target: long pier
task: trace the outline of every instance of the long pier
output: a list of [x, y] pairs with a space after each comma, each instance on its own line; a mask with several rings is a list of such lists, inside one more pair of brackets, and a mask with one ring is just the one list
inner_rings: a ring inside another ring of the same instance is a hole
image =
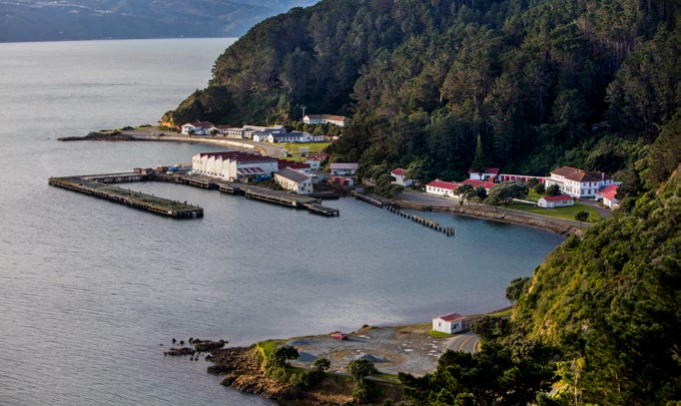
[[193, 219], [203, 217], [204, 210], [200, 207], [174, 201], [138, 192], [131, 191], [115, 186], [110, 186], [110, 183], [142, 181], [143, 175], [133, 173], [129, 174], [119, 174], [78, 177], [49, 178], [48, 185], [69, 190], [121, 204], [137, 209], [146, 211], [165, 216], [181, 219]]
[[249, 199], [297, 209], [307, 209], [310, 213], [330, 217], [339, 217], [339, 210], [321, 205], [321, 199], [303, 195], [292, 194], [287, 192], [277, 191], [261, 187], [215, 179], [203, 177], [184, 175], [157, 175], [150, 176], [151, 181], [160, 181], [177, 183], [210, 190], [219, 190], [221, 193], [233, 195], [242, 195]]
[[208, 190], [218, 190], [222, 193], [234, 195], [243, 195], [247, 198], [297, 209], [307, 209], [310, 213], [330, 217], [339, 217], [339, 210], [321, 205], [321, 199], [253, 186], [196, 176], [176, 175], [143, 174], [135, 172], [125, 173], [76, 176], [70, 177], [53, 177], [48, 180], [49, 185], [85, 194], [154, 213], [175, 218], [203, 218], [203, 208], [162, 198], [138, 192], [134, 192], [112, 185], [118, 183], [128, 183], [150, 181], [177, 183]]

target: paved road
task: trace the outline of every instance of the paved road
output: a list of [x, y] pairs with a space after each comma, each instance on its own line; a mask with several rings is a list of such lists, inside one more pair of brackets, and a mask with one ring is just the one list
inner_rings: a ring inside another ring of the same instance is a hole
[[147, 130], [143, 129], [133, 131], [126, 131], [125, 134], [131, 135], [137, 139], [141, 139], [151, 141], [180, 142], [197, 143], [209, 145], [221, 145], [232, 149], [236, 148], [249, 150], [251, 149], [259, 151], [264, 155], [271, 156], [277, 158], [282, 158], [286, 156], [286, 151], [284, 147], [278, 145], [266, 143], [255, 142], [251, 140], [243, 139], [230, 139], [218, 136], [192, 136], [170, 132], [165, 132], [166, 136], [155, 136], [150, 133], [157, 131], [156, 129]]
[[465, 352], [473, 354], [479, 351], [479, 345], [480, 341], [478, 336], [471, 331], [465, 333], [454, 336], [449, 342], [447, 346], [448, 350]]

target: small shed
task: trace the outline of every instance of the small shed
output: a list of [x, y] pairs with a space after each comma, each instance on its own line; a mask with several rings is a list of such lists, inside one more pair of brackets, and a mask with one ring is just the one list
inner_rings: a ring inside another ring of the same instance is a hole
[[539, 207], [548, 208], [565, 207], [574, 205], [574, 200], [571, 196], [567, 195], [560, 195], [558, 196], [545, 196], [540, 198], [537, 204]]
[[452, 313], [450, 314], [442, 315], [432, 319], [432, 330], [434, 331], [451, 334], [455, 333], [469, 330], [470, 326], [470, 321], [468, 318], [457, 313]]

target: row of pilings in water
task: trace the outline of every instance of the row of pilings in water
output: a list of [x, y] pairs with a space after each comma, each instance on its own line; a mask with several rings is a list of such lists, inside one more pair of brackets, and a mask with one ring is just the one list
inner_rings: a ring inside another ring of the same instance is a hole
[[420, 216], [409, 213], [402, 210], [389, 200], [371, 196], [355, 191], [350, 193], [356, 198], [378, 207], [383, 208], [390, 212], [398, 215], [406, 219], [429, 228], [435, 231], [443, 233], [448, 237], [454, 236], [455, 232], [453, 227], [445, 227], [434, 221], [426, 219]]
[[435, 231], [440, 232], [444, 234], [448, 237], [454, 236], [454, 227], [445, 227], [434, 221], [426, 219], [420, 216], [409, 213], [402, 210], [392, 204], [384, 204], [383, 208], [392, 213], [399, 215], [399, 216], [412, 221], [416, 223], [429, 228]]

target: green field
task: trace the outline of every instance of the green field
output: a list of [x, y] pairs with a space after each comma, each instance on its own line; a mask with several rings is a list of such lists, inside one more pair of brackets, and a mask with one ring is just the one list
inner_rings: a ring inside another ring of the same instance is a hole
[[[599, 221], [601, 218], [596, 210], [579, 202], [575, 202], [574, 206], [564, 207], [552, 209], [548, 209], [521, 203], [514, 202], [509, 206], [507, 208], [520, 211], [568, 220], [572, 220], [575, 221], [575, 214], [581, 211], [585, 211], [589, 212], [593, 221]], [[529, 200], [534, 200], [530, 198]]]
[[310, 153], [315, 153], [322, 152], [325, 148], [331, 144], [330, 142], [318, 142], [314, 143], [287, 143], [281, 144], [286, 150], [288, 155], [287, 159], [295, 161], [305, 161], [307, 157], [300, 157], [300, 147], [306, 147], [310, 149]]

